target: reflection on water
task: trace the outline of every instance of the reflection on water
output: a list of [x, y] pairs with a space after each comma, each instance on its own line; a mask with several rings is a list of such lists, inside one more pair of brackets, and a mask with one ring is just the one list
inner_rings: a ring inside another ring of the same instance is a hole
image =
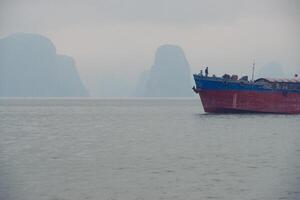
[[94, 199], [195, 199], [252, 199], [300, 199], [300, 126], [300, 115], [240, 114], [204, 114], [199, 100], [179, 99], [134, 99], [130, 100], [92, 99], [88, 100], [80, 99], [1, 99], [0, 104], [0, 199], [14, 200], [19, 199], [26, 200], [39, 199], [43, 200]]

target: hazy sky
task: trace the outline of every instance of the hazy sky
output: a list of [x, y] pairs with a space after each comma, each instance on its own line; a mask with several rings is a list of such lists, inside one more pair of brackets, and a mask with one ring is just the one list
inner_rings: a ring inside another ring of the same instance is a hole
[[296, 71], [300, 72], [300, 0], [122, 0], [0, 0], [0, 38], [14, 32], [22, 32], [39, 33], [48, 37], [53, 41], [59, 53], [71, 56], [76, 60], [78, 70], [85, 83], [93, 94], [109, 93], [109, 89], [103, 90], [110, 84], [114, 84], [118, 80], [118, 86], [114, 87], [124, 93], [134, 89], [136, 82], [140, 73], [152, 65], [156, 48], [160, 45], [168, 43], [180, 45], [183, 49], [191, 66], [192, 72], [198, 72], [202, 65], [209, 66], [211, 71], [220, 75], [225, 72], [250, 74], [250, 67], [254, 57], [258, 67], [272, 61], [279, 62], [283, 65], [287, 75], [291, 75]]

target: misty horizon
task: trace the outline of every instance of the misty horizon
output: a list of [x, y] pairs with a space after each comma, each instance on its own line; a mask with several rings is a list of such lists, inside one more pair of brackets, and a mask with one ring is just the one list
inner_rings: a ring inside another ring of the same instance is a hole
[[153, 200], [157, 199], [172, 200], [235, 200], [270, 200], [279, 199], [300, 200], [300, 125], [300, 0], [85, 0], [0, 0], [0, 200]]
[[160, 45], [169, 44], [180, 46], [183, 50], [191, 67], [191, 73], [198, 73], [201, 68], [208, 66], [211, 73], [220, 76], [226, 73], [250, 76], [252, 63], [255, 58], [257, 73], [262, 68], [272, 62], [281, 65], [285, 77], [291, 77], [300, 71], [299, 44], [299, 2], [295, 0], [285, 1], [280, 0], [250, 1], [239, 1], [235, 0], [221, 1], [197, 1], [191, 0], [186, 2], [178, 1], [141, 1], [133, 0], [125, 2], [115, 1], [90, 1], [86, 3], [79, 1], [66, 2], [54, 1], [37, 1], [29, 0], [20, 2], [16, 1], [2, 1], [0, 9], [2, 17], [0, 19], [0, 38], [4, 38], [9, 35], [18, 32], [40, 34], [50, 39], [56, 47], [57, 53], [70, 56], [75, 60], [77, 69], [82, 80], [92, 96], [130, 96], [134, 94], [140, 75], [151, 68], [156, 50]]

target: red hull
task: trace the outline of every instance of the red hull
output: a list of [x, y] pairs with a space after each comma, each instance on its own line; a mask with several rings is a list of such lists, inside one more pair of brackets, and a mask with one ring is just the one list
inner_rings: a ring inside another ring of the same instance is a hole
[[230, 90], [223, 91], [217, 90], [200, 90], [199, 93], [205, 112], [217, 113], [232, 112], [253, 112], [274, 113], [291, 114], [295, 114], [300, 113], [300, 93], [289, 93], [285, 94], [281, 92], [264, 92], [246, 91], [236, 90], [238, 91]]

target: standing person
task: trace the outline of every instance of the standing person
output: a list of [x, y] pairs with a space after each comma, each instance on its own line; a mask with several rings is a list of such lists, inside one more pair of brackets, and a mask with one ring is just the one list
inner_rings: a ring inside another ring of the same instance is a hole
[[205, 70], [205, 75], [207, 78], [208, 74], [208, 67], [206, 67]]
[[203, 74], [202, 70], [200, 70], [200, 74], [198, 75], [203, 76]]

